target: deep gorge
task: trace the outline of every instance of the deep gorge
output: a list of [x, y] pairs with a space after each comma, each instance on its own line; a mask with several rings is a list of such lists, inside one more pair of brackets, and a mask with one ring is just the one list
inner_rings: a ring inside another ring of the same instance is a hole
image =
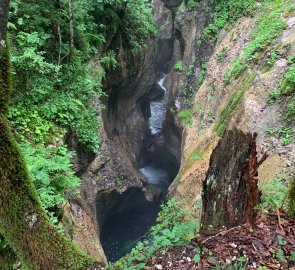
[[[174, 41], [172, 35], [168, 38], [164, 36], [148, 40], [148, 46], [143, 52], [144, 57], [130, 58], [127, 52], [122, 52], [119, 62], [119, 70], [121, 75], [110, 73], [107, 78], [105, 91], [110, 94], [106, 102], [107, 107], [103, 116], [104, 127], [108, 139], [113, 141], [114, 145], [130, 162], [129, 173], [142, 178], [141, 182], [134, 184], [127, 183], [127, 187], [121, 188], [130, 178], [129, 174], [115, 180], [115, 188], [98, 191], [95, 201], [96, 215], [100, 229], [100, 237], [102, 246], [109, 261], [114, 261], [121, 257], [131, 250], [140, 239], [148, 233], [150, 227], [154, 224], [161, 204], [165, 202], [169, 186], [178, 173], [180, 157], [170, 152], [167, 146], [167, 139], [171, 134], [169, 129], [171, 125], [166, 117], [170, 92], [166, 87], [166, 75], [172, 67], [172, 61]], [[154, 13], [158, 13], [163, 6], [162, 1], [154, 1]], [[125, 75], [127, 67], [131, 67], [127, 72], [129, 76]], [[181, 140], [175, 148], [180, 147]], [[141, 65], [138, 65], [141, 58]]]

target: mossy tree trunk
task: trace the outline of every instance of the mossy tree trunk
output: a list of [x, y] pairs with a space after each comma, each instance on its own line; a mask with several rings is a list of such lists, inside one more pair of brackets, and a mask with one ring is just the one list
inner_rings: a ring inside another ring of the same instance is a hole
[[27, 268], [32, 270], [39, 269], [69, 270], [86, 269], [94, 263], [93, 259], [79, 251], [71, 242], [57, 232], [53, 226], [49, 223], [45, 213], [41, 206], [36, 192], [29, 177], [21, 152], [12, 134], [8, 125], [6, 116], [8, 108], [10, 87], [10, 74], [9, 47], [6, 41], [6, 30], [9, 0], [1, 0], [0, 3], [0, 232], [12, 248], [18, 257]]
[[203, 183], [203, 193], [202, 230], [206, 232], [218, 230], [224, 226], [231, 227], [247, 223], [252, 223], [256, 216], [256, 211], [255, 207], [260, 201], [260, 192], [257, 185], [258, 179], [258, 168], [267, 157], [265, 154], [259, 162], [257, 158], [256, 143], [256, 138], [257, 134], [252, 135], [237, 129], [232, 129], [234, 130], [226, 131], [211, 155], [209, 169], [206, 178]]

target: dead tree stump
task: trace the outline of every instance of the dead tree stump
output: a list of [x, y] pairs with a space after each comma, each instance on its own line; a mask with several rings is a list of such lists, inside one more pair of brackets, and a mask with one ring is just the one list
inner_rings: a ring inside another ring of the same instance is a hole
[[203, 231], [217, 230], [224, 226], [231, 227], [246, 223], [253, 223], [257, 213], [255, 207], [260, 201], [261, 195], [257, 185], [258, 179], [258, 168], [267, 157], [265, 154], [259, 162], [257, 158], [256, 143], [257, 134], [244, 133], [243, 131], [236, 129], [232, 130], [226, 131], [211, 155], [209, 169], [207, 173], [206, 178], [203, 182], [203, 192], [202, 201], [203, 203], [201, 224]]

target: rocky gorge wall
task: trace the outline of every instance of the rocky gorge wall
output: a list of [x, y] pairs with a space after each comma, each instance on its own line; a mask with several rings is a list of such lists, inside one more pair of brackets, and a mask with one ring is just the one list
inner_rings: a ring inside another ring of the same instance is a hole
[[[261, 184], [270, 181], [278, 175], [287, 182], [294, 173], [295, 147], [294, 138], [288, 145], [282, 145], [280, 136], [269, 136], [269, 130], [275, 130], [285, 125], [281, 114], [286, 108], [285, 104], [280, 103], [269, 106], [268, 101], [270, 92], [278, 87], [288, 68], [288, 59], [295, 51], [295, 17], [291, 13], [285, 17], [286, 27], [271, 44], [268, 49], [259, 54], [255, 63], [247, 68], [241, 75], [225, 85], [224, 80], [227, 70], [231, 68], [235, 59], [242, 54], [243, 50], [250, 42], [252, 32], [258, 19], [256, 15], [240, 18], [231, 29], [221, 30], [215, 42], [200, 41], [204, 30], [210, 22], [210, 14], [215, 9], [210, 0], [201, 0], [196, 8], [189, 10], [186, 5], [188, 1], [170, 0], [153, 0], [154, 14], [159, 33], [157, 39], [149, 39], [147, 45], [140, 54], [134, 57], [118, 43], [117, 69], [107, 75], [104, 87], [108, 96], [103, 101], [106, 108], [103, 112], [102, 144], [99, 155], [86, 159], [80, 174], [82, 180], [80, 204], [85, 212], [90, 216], [98, 237], [104, 222], [111, 214], [132, 207], [130, 201], [142, 202], [142, 197], [151, 202], [157, 195], [137, 169], [147, 162], [161, 164], [170, 168], [175, 167], [177, 172], [179, 164], [181, 164], [179, 173], [169, 188], [169, 196], [190, 199], [186, 207], [191, 207], [201, 198], [202, 184], [209, 166], [210, 156], [224, 130], [237, 128], [245, 132], [258, 133], [257, 146], [259, 156], [268, 151], [269, 157], [259, 169]], [[156, 136], [150, 135], [148, 119], [151, 115], [150, 107], [151, 97], [159, 94], [157, 81], [161, 74], [165, 74], [164, 87], [169, 91], [168, 106], [162, 132]], [[272, 66], [265, 69], [266, 61], [275, 47], [279, 53]], [[185, 110], [189, 110], [189, 121], [184, 121], [180, 114]], [[101, 248], [88, 247], [88, 250], [103, 253]], [[181, 68], [174, 68], [177, 62], [181, 62]], [[294, 120], [291, 125], [294, 131]], [[200, 82], [200, 76], [205, 77]], [[206, 73], [203, 72], [206, 64]]]
[[[180, 198], [190, 198], [193, 203], [201, 198], [202, 184], [209, 165], [209, 158], [219, 139], [222, 134], [218, 130], [237, 128], [245, 132], [258, 132], [257, 147], [260, 156], [267, 151], [269, 157], [259, 169], [260, 181], [261, 185], [278, 177], [287, 183], [294, 173], [294, 160], [295, 148], [294, 137], [286, 146], [282, 141], [281, 137], [268, 134], [272, 130], [278, 130], [286, 124], [283, 114], [286, 110], [286, 103], [278, 103], [270, 106], [268, 102], [271, 91], [278, 88], [288, 68], [288, 59], [294, 54], [295, 46], [295, 19], [294, 14], [290, 13], [284, 16], [286, 26], [272, 42], [266, 50], [256, 55], [257, 60], [245, 70], [242, 74], [225, 85], [224, 80], [226, 73], [233, 65], [234, 60], [240, 56], [253, 38], [251, 34], [259, 18], [256, 13], [250, 17], [243, 17], [229, 30], [221, 30], [217, 37], [217, 42], [209, 43], [206, 47], [204, 42], [198, 42], [204, 29], [208, 23], [208, 17], [204, 11], [205, 6], [207, 11], [212, 8], [207, 1], [200, 1], [198, 7], [190, 11], [185, 5], [179, 5], [179, 1], [165, 1], [166, 6], [170, 8], [173, 12], [172, 18], [176, 36], [173, 56], [174, 62], [181, 61], [184, 69], [177, 71], [173, 68], [166, 77], [172, 92], [169, 105], [173, 108], [169, 112], [167, 119], [166, 127], [174, 125], [179, 132], [184, 128], [181, 152], [181, 168], [179, 173], [169, 189], [170, 196], [176, 196]], [[190, 124], [183, 125], [178, 115], [186, 107], [185, 98], [189, 98], [191, 102], [191, 115]], [[204, 62], [207, 66], [205, 79], [201, 85], [196, 86]], [[275, 49], [277, 49], [277, 57], [271, 66], [267, 67], [267, 60]], [[294, 118], [289, 124], [294, 132]], [[222, 59], [219, 57], [224, 53]], [[184, 94], [189, 91], [189, 95]]]
[[[66, 216], [73, 224], [77, 223], [71, 231], [71, 238], [91, 254], [102, 261], [106, 260], [99, 239], [105, 222], [117, 213], [129, 212], [135, 207], [152, 207], [154, 201], [158, 200], [159, 192], [147, 183], [147, 179], [137, 170], [146, 163], [157, 163], [161, 166], [173, 166], [177, 170], [180, 154], [177, 158], [167, 150], [164, 135], [154, 136], [150, 134], [149, 119], [151, 115], [150, 102], [160, 94], [162, 90], [157, 82], [161, 73], [167, 73], [171, 67], [173, 37], [170, 29], [170, 35], [166, 33], [157, 38], [151, 38], [147, 40], [147, 45], [135, 56], [123, 48], [121, 40], [117, 40], [117, 68], [108, 72], [103, 82], [104, 90], [107, 95], [102, 101], [105, 108], [102, 112], [103, 125], [100, 131], [102, 139], [99, 155], [94, 156], [87, 153], [76, 144], [75, 138], [68, 136], [67, 141], [77, 153], [76, 168], [81, 180], [81, 198], [66, 209]], [[171, 11], [164, 9], [164, 4], [157, 0], [154, 4], [155, 17], [163, 23], [170, 22]], [[95, 71], [95, 64], [91, 64], [91, 68]], [[89, 231], [89, 224], [93, 224]], [[178, 172], [174, 171], [173, 176]], [[96, 230], [96, 235], [92, 232]], [[83, 217], [86, 224], [82, 221]]]

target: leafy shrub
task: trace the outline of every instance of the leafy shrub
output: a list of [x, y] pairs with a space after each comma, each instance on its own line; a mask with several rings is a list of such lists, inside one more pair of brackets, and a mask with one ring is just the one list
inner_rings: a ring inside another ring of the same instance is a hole
[[281, 94], [279, 90], [275, 89], [276, 90], [272, 90], [269, 94], [268, 103], [269, 105], [273, 105], [275, 102], [281, 98]]
[[226, 57], [227, 56], [227, 52], [226, 48], [223, 48], [216, 56], [217, 62], [219, 62], [219, 63], [223, 61]]
[[251, 13], [256, 4], [256, 0], [246, 0], [242, 1], [230, 0], [222, 0], [217, 2], [215, 9], [212, 15], [212, 20], [210, 24], [204, 29], [202, 39], [206, 41], [213, 40], [217, 40], [217, 35], [222, 28], [226, 26], [230, 27], [232, 25], [242, 16]]
[[192, 125], [192, 121], [193, 113], [192, 111], [188, 109], [183, 109], [185, 110], [182, 110], [177, 114], [181, 119], [182, 124], [185, 125], [191, 126]]
[[21, 145], [25, 158], [29, 173], [33, 181], [33, 183], [38, 193], [42, 206], [45, 210], [53, 224], [58, 225], [57, 215], [58, 205], [66, 202], [65, 191], [70, 192], [77, 195], [80, 182], [79, 178], [75, 176], [70, 159], [73, 155], [73, 153], [67, 151], [67, 149], [63, 147], [52, 148], [41, 146], [32, 146], [26, 143], [22, 143]]
[[288, 189], [286, 185], [282, 180], [281, 178], [277, 176], [273, 180], [266, 184], [261, 186], [262, 195], [261, 202], [257, 208], [265, 212], [271, 212], [269, 213], [275, 212], [276, 207], [277, 208], [282, 208], [285, 201], [287, 197], [288, 191]]
[[198, 83], [198, 87], [200, 87], [204, 81], [207, 74], [207, 63], [203, 63], [205, 64], [202, 64], [201, 70], [199, 74]]
[[271, 66], [269, 67], [273, 66], [273, 65], [278, 58], [279, 57], [278, 52], [279, 51], [276, 50], [272, 51], [267, 61], [268, 66]]
[[[251, 34], [251, 40], [248, 44], [243, 50], [243, 54], [234, 60], [230, 72], [233, 77], [236, 78], [247, 68], [247, 64], [255, 61], [258, 53], [265, 50], [286, 26], [286, 22], [283, 20], [281, 15], [285, 12], [287, 4], [280, 1], [271, 1], [269, 0], [264, 2], [264, 3], [260, 9], [260, 15]], [[230, 74], [226, 73], [227, 78], [223, 81], [228, 82], [229, 75]]]
[[189, 0], [187, 3], [187, 7], [189, 11], [191, 11], [196, 8], [198, 7], [199, 1], [200, 0]]
[[23, 141], [27, 140], [33, 143], [42, 143], [47, 142], [51, 139], [51, 134], [55, 129], [54, 124], [50, 121], [45, 120], [40, 114], [38, 108], [31, 107], [30, 109], [25, 106], [21, 103], [16, 107], [10, 107], [9, 112], [8, 119], [10, 120], [11, 126], [19, 141]]
[[183, 65], [182, 61], [178, 61], [174, 66], [175, 71], [180, 72], [183, 70]]
[[268, 135], [278, 135], [280, 139], [281, 144], [283, 145], [287, 145], [291, 143], [293, 138], [293, 129], [291, 127], [285, 126], [283, 126], [276, 130], [269, 130], [267, 131]]
[[227, 69], [225, 73], [223, 83], [225, 86], [229, 84], [230, 84], [232, 77], [232, 73], [230, 69]]

